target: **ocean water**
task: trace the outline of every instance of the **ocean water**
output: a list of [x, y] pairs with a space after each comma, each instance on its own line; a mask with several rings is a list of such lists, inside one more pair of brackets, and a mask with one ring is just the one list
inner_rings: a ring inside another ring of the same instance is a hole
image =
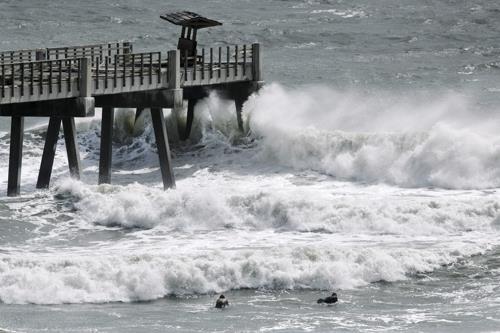
[[[491, 332], [500, 331], [500, 137], [498, 129], [500, 110], [500, 8], [496, 1], [324, 0], [216, 0], [212, 1], [106, 0], [91, 1], [1, 0], [0, 5], [0, 50], [131, 40], [136, 51], [174, 49], [179, 30], [158, 18], [162, 11], [189, 9], [222, 21], [225, 25], [199, 33], [200, 45], [211, 46], [260, 42], [264, 53], [264, 75], [267, 85], [243, 106], [247, 135], [238, 134], [233, 103], [213, 94], [197, 104], [193, 138], [189, 142], [172, 146], [177, 189], [163, 192], [151, 124], [148, 115], [133, 125], [134, 110], [121, 110], [116, 114], [112, 185], [97, 185], [100, 116], [77, 120], [78, 138], [84, 171], [81, 182], [69, 179], [63, 140], [59, 142], [50, 191], [35, 190], [46, 125], [43, 119], [29, 119], [25, 138], [21, 196], [12, 199], [5, 194], [8, 164], [9, 122], [0, 119], [0, 259], [0, 331], [17, 332], [365, 332], [384, 331], [445, 332]], [[315, 300], [334, 291], [340, 296], [338, 304], [320, 307]], [[222, 311], [212, 308], [220, 292], [228, 298], [231, 305]]]

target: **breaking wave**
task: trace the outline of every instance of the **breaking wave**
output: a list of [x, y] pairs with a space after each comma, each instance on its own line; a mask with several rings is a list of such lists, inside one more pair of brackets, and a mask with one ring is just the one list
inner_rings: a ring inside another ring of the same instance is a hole
[[[78, 124], [84, 169], [83, 182], [68, 179], [63, 146], [58, 147], [54, 185], [47, 196], [35, 196], [29, 206], [15, 205], [15, 214], [30, 216], [29, 223], [43, 221], [29, 241], [18, 248], [8, 243], [0, 252], [0, 302], [16, 304], [25, 303], [45, 304], [155, 300], [169, 295], [207, 294], [243, 288], [279, 290], [356, 288], [377, 281], [398, 281], [422, 272], [430, 272], [497, 247], [500, 207], [496, 190], [483, 190], [500, 184], [499, 141], [489, 114], [476, 115], [468, 98], [451, 93], [436, 99], [409, 98], [395, 101], [389, 96], [363, 96], [322, 87], [291, 89], [273, 83], [250, 98], [243, 110], [251, 135], [243, 139], [237, 130], [233, 104], [212, 95], [196, 106], [195, 135], [190, 146], [174, 145], [174, 169], [177, 179], [177, 190], [162, 191], [153, 136], [147, 118], [136, 127], [133, 112], [126, 110], [116, 116], [113, 185], [88, 185], [96, 182], [99, 121], [83, 121]], [[28, 135], [27, 181], [35, 179], [42, 147], [39, 132], [35, 130]]]
[[348, 248], [340, 246], [321, 248], [313, 246], [301, 247], [273, 248], [262, 250], [236, 251], [204, 251], [200, 253], [173, 255], [169, 253], [137, 253], [126, 255], [93, 254], [81, 255], [61, 253], [57, 256], [33, 258], [21, 256], [0, 257], [0, 300], [5, 303], [31, 303], [40, 304], [122, 302], [152, 300], [171, 295], [181, 295], [214, 293], [232, 289], [255, 288], [278, 290], [289, 289], [313, 289], [352, 288], [376, 281], [394, 281], [406, 278], [407, 274], [430, 271], [470, 255], [482, 253], [483, 249], [473, 245], [467, 245], [459, 249], [442, 247], [437, 249], [392, 249], [373, 246], [369, 248]]
[[492, 125], [497, 121], [491, 114], [475, 110], [471, 102], [464, 96], [450, 93], [434, 100], [422, 97], [407, 98], [403, 100], [388, 96], [364, 96], [360, 94], [339, 92], [326, 87], [307, 87], [299, 89], [288, 89], [274, 83], [265, 88], [246, 105], [251, 130], [262, 139], [262, 158], [276, 161], [281, 164], [304, 170], [314, 170], [344, 180], [375, 183], [386, 183], [406, 187], [436, 187], [458, 189], [494, 188], [500, 186], [500, 140]]

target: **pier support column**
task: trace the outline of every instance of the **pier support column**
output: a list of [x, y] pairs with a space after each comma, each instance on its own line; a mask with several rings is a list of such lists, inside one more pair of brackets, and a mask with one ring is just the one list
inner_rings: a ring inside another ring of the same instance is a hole
[[181, 113], [183, 109], [183, 104], [181, 84], [180, 58], [180, 54], [179, 50], [173, 50], [168, 52], [168, 83], [167, 88], [174, 92], [173, 97], [173, 101], [171, 118], [175, 124], [176, 132], [170, 134], [171, 138], [173, 142], [178, 142], [179, 138], [183, 138], [185, 134], [183, 128], [181, 128], [179, 120]]
[[100, 152], [99, 171], [99, 175], [98, 184], [111, 183], [111, 175], [112, 153], [113, 119], [114, 121], [114, 108], [110, 107], [103, 107], [102, 111], [101, 134]]
[[242, 111], [243, 105], [247, 99], [241, 96], [239, 96], [235, 98], [235, 103], [236, 113], [238, 128], [242, 133], [244, 131], [242, 115]]
[[80, 179], [81, 171], [81, 165], [80, 158], [76, 136], [76, 132], [75, 121], [73, 117], [63, 118], [62, 122], [63, 124], [64, 135], [66, 148], [69, 167], [71, 177], [76, 179]]
[[60, 129], [61, 122], [61, 118], [57, 117], [50, 117], [42, 156], [36, 188], [40, 189], [43, 188], [48, 188], [49, 186], [53, 165], [56, 150]]
[[156, 142], [158, 153], [161, 171], [164, 187], [164, 189], [171, 188], [175, 188], [175, 180], [173, 172], [170, 152], [167, 134], [163, 112], [162, 108], [151, 108], [151, 112], [152, 122], [155, 134]]
[[24, 132], [24, 117], [12, 117], [11, 122], [10, 152], [9, 159], [8, 185], [7, 194], [9, 196], [17, 196], [20, 192], [21, 169], [22, 165], [23, 138]]
[[185, 140], [189, 139], [191, 133], [193, 121], [194, 119], [194, 108], [198, 101], [198, 99], [189, 99], [188, 102], [187, 111], [186, 124], [185, 129], [183, 135], [183, 140]]
[[135, 119], [135, 124], [137, 121], [143, 113], [144, 112], [144, 108], [136, 108]]

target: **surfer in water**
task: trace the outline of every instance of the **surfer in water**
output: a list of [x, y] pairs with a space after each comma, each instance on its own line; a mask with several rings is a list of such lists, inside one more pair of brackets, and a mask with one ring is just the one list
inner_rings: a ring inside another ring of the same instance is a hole
[[225, 297], [224, 295], [220, 295], [220, 296], [217, 300], [215, 306], [215, 308], [226, 308], [224, 307], [229, 306], [229, 302], [228, 301]]
[[318, 304], [325, 303], [329, 305], [332, 304], [336, 303], [338, 300], [337, 295], [334, 291], [332, 294], [332, 295], [327, 297], [318, 299], [317, 302]]

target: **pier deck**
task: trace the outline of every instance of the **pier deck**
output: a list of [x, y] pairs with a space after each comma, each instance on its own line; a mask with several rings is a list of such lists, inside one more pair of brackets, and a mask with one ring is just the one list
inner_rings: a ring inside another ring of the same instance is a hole
[[56, 145], [62, 122], [68, 155], [68, 161], [72, 176], [78, 178], [80, 174], [80, 164], [73, 118], [93, 116], [95, 107], [102, 107], [101, 155], [99, 169], [99, 183], [111, 182], [111, 143], [114, 108], [119, 107], [135, 108], [140, 111], [146, 108], [150, 108], [156, 137], [164, 188], [175, 187], [175, 182], [170, 161], [170, 155], [162, 108], [171, 108], [176, 119], [183, 110], [183, 101], [187, 100], [187, 124], [182, 128], [178, 122], [178, 133], [170, 133], [175, 137], [187, 139], [190, 133], [196, 101], [208, 95], [209, 90], [216, 89], [235, 102], [238, 125], [242, 129], [241, 107], [248, 96], [261, 86], [260, 44], [202, 49], [193, 56], [178, 50], [169, 51], [166, 55], [159, 52], [134, 53], [131, 42], [0, 52], [0, 116], [12, 117], [9, 170], [8, 195], [18, 195], [20, 190], [20, 178], [24, 117], [50, 117], [37, 186], [43, 188], [49, 185]]

